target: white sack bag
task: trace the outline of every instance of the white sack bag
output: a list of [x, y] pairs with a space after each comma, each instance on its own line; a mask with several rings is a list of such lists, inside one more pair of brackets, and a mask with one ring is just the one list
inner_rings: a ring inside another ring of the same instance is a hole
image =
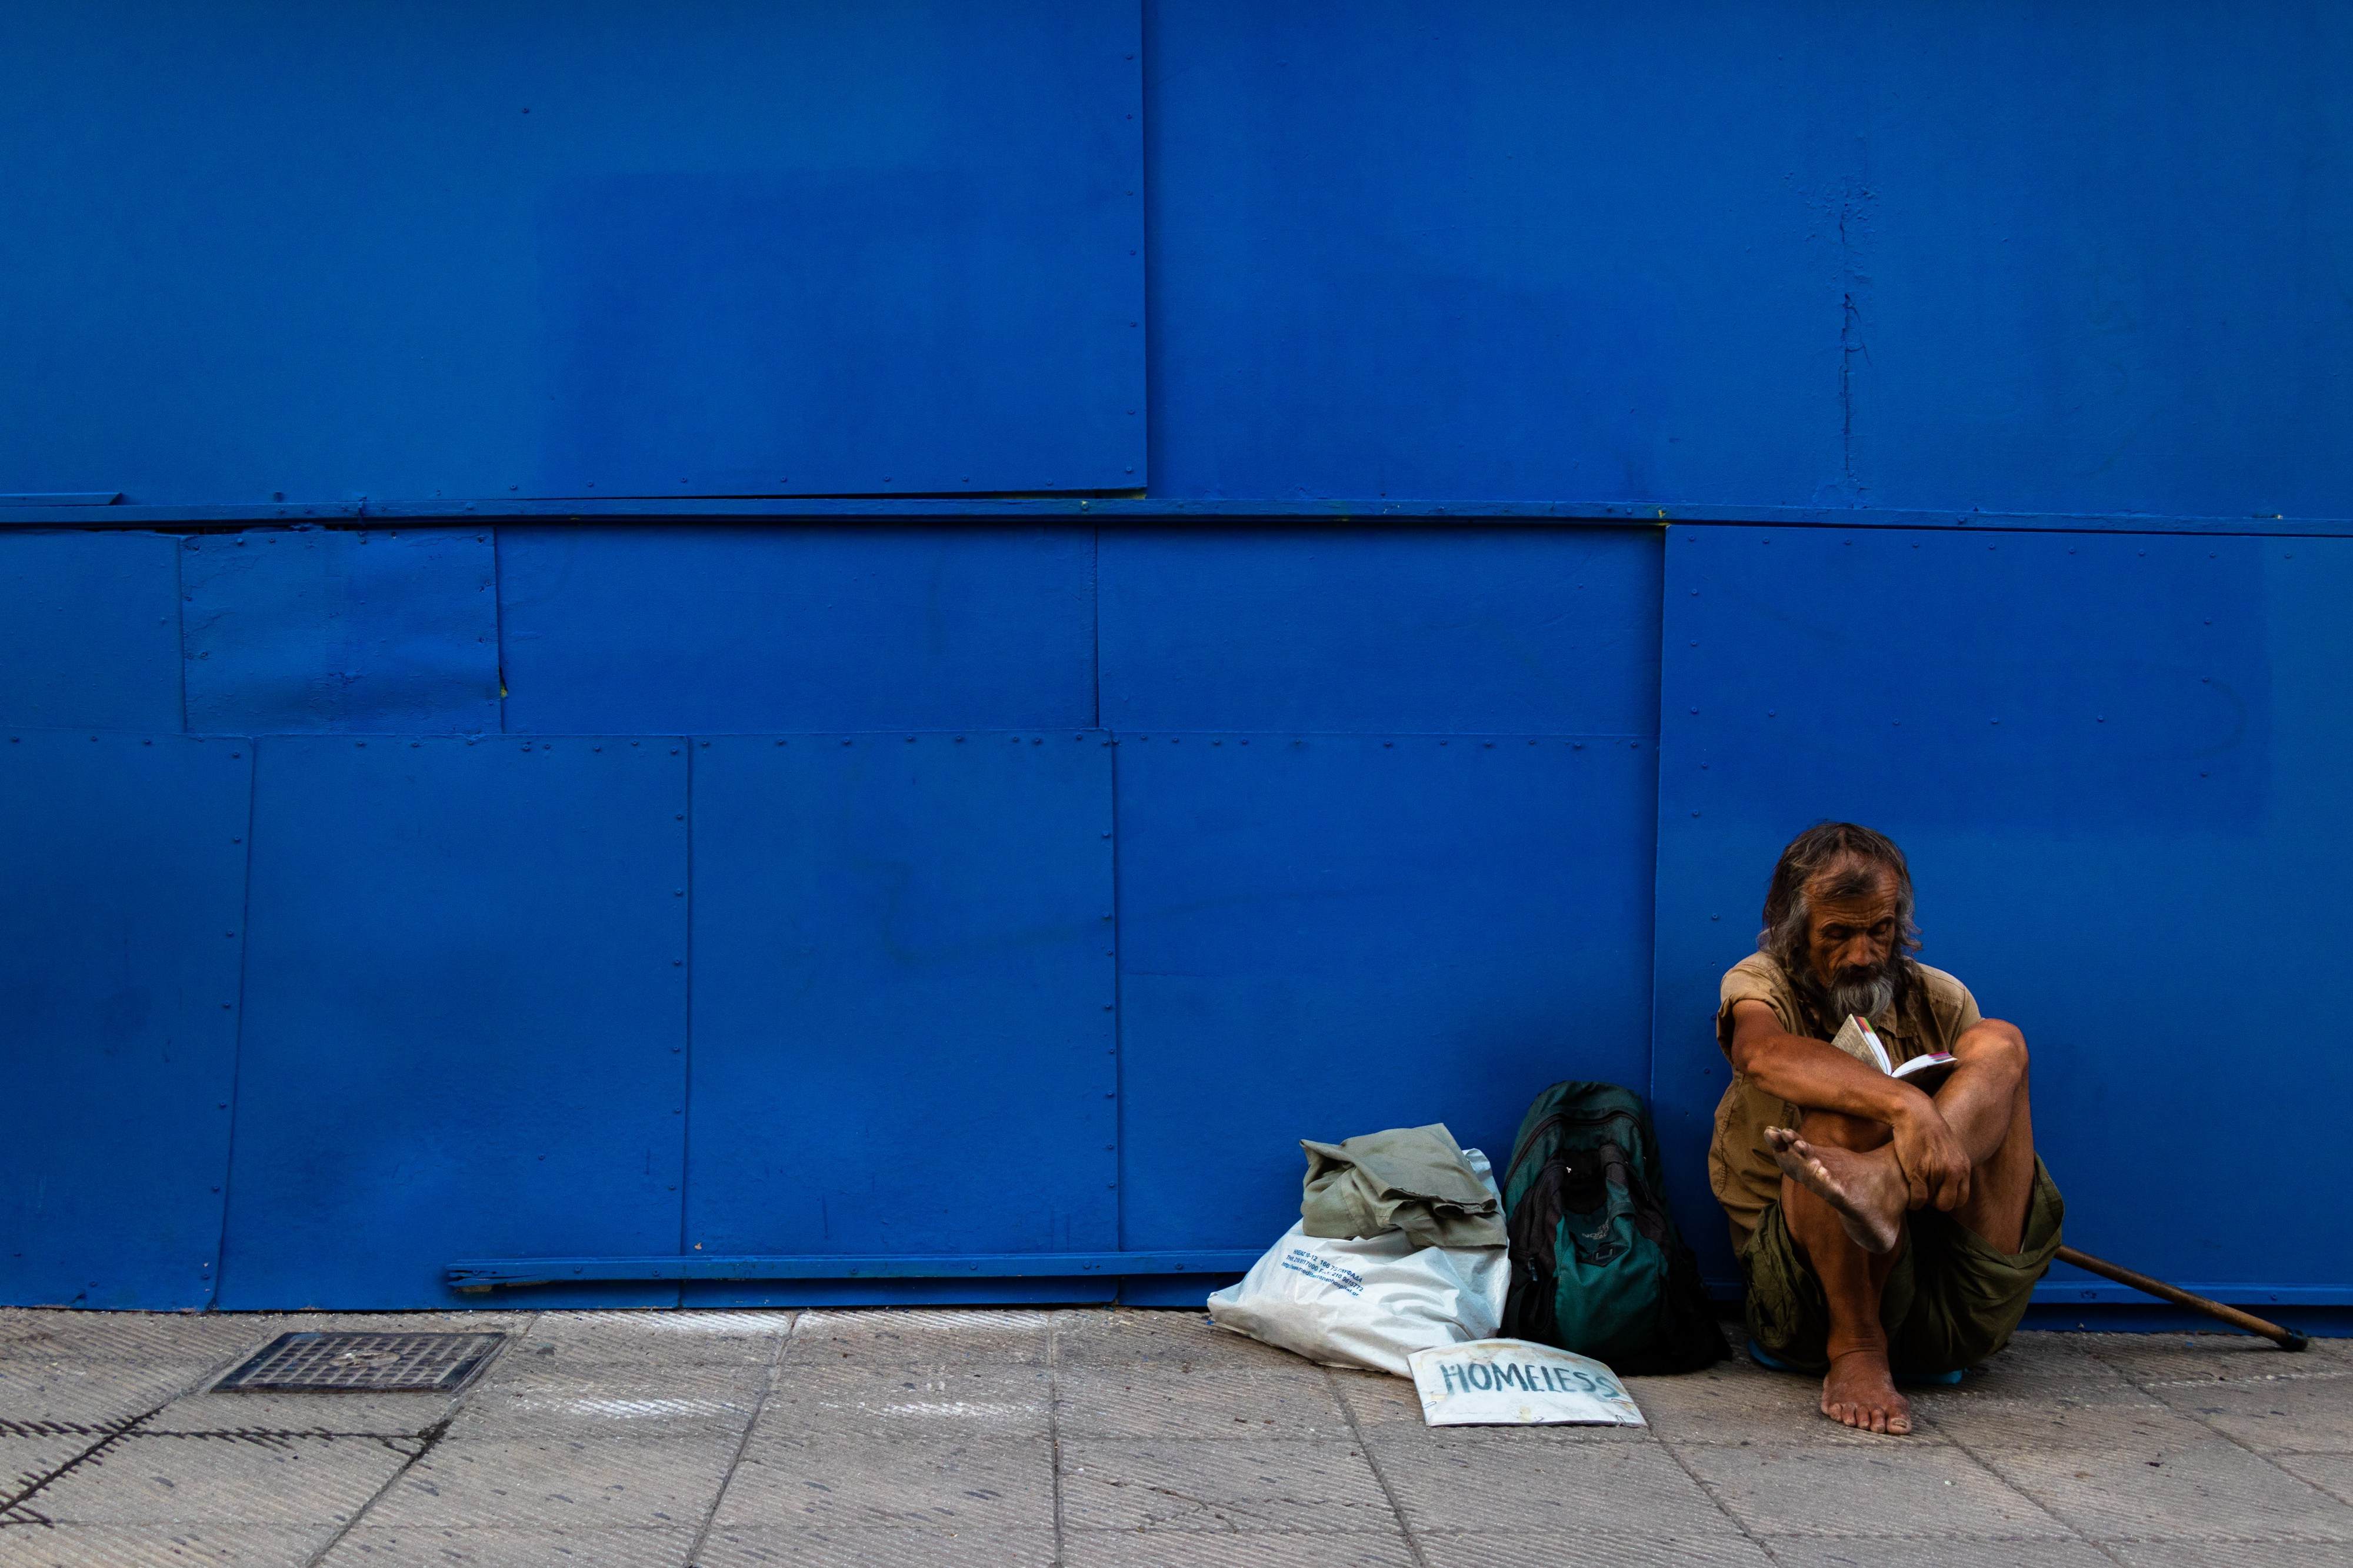
[[[1209, 1295], [1207, 1309], [1214, 1323], [1326, 1364], [1367, 1368], [1409, 1378], [1413, 1352], [1493, 1338], [1499, 1331], [1510, 1277], [1507, 1247], [1415, 1247], [1399, 1230], [1360, 1240], [1310, 1237], [1295, 1224], [1236, 1285]], [[1471, 1168], [1492, 1191], [1496, 1187], [1488, 1159], [1476, 1149], [1463, 1151]]]

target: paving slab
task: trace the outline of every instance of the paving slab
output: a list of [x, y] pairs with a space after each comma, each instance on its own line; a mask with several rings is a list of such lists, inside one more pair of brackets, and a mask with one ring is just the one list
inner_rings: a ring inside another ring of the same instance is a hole
[[2011, 1422], [2044, 1410], [2165, 1410], [2165, 1401], [2118, 1376], [2089, 1381], [2079, 1377], [2052, 1377], [2044, 1382], [2005, 1384], [1995, 1389], [1961, 1384], [1954, 1389], [1903, 1389], [1915, 1415], [1935, 1431], [1975, 1431], [1982, 1422]]
[[105, 1439], [102, 1435], [70, 1434], [33, 1436], [0, 1436], [0, 1505], [5, 1505]]
[[2353, 1509], [2264, 1458], [2217, 1436], [2184, 1447], [2142, 1445], [2113, 1449], [1983, 1449], [1984, 1463], [2084, 1535], [2100, 1540], [2353, 1541]]
[[280, 1331], [259, 1332], [250, 1322], [237, 1317], [185, 1313], [105, 1312], [62, 1310], [0, 1309], [0, 1360], [204, 1363], [257, 1350]]
[[622, 1366], [601, 1367], [518, 1363], [466, 1390], [449, 1423], [448, 1438], [464, 1441], [527, 1438], [719, 1439], [743, 1434], [761, 1404], [768, 1374], [762, 1366], [688, 1364], [656, 1370]]
[[1057, 1560], [1051, 1530], [1008, 1531], [874, 1528], [867, 1529], [786, 1528], [714, 1531], [695, 1560], [695, 1568], [1052, 1568]]
[[2113, 1562], [2100, 1548], [2084, 1541], [2000, 1538], [1783, 1537], [1767, 1540], [1773, 1561], [1782, 1568], [2113, 1568]]
[[1910, 1386], [1903, 1390], [1915, 1411], [1926, 1413], [1933, 1421], [1954, 1410], [1982, 1405], [1996, 1412], [2025, 1406], [2048, 1407], [2127, 1406], [2154, 1409], [2163, 1405], [2155, 1394], [2118, 1375], [2090, 1379], [2057, 1377], [1985, 1384], [1970, 1379], [1957, 1386]]
[[2023, 1368], [2046, 1375], [2071, 1376], [2085, 1374], [2083, 1363], [2093, 1359], [2089, 1342], [2097, 1337], [2084, 1332], [2036, 1330], [2021, 1330], [2014, 1332], [2007, 1346], [1970, 1372], [1974, 1377], [2007, 1368]]
[[194, 1568], [200, 1564], [227, 1564], [238, 1568], [307, 1568], [338, 1527], [323, 1525], [303, 1527], [241, 1525], [164, 1526], [0, 1526], [0, 1568]]
[[1758, 1543], [1738, 1535], [1677, 1537], [1648, 1534], [1604, 1526], [1580, 1530], [1567, 1539], [1553, 1533], [1525, 1534], [1421, 1532], [1416, 1537], [1429, 1568], [1564, 1568], [1567, 1564], [1597, 1563], [1645, 1568], [1771, 1568], [1772, 1560]]
[[397, 1436], [420, 1436], [446, 1419], [456, 1406], [456, 1396], [443, 1394], [385, 1394], [351, 1390], [310, 1393], [269, 1391], [214, 1392], [201, 1389], [172, 1400], [141, 1426], [142, 1432], [187, 1434], [276, 1432]]
[[694, 1529], [705, 1519], [741, 1440], [724, 1434], [650, 1439], [565, 1438], [462, 1441], [444, 1439], [398, 1479], [369, 1511], [366, 1523], [379, 1529], [492, 1527], [529, 1531], [616, 1528]]
[[1043, 1310], [971, 1309], [860, 1310], [811, 1310], [804, 1312], [786, 1344], [783, 1360], [790, 1365], [851, 1361], [882, 1365], [1046, 1364], [1049, 1353], [1052, 1313]]
[[1389, 1448], [1378, 1450], [1385, 1476], [1412, 1530], [1543, 1536], [1571, 1542], [1582, 1531], [1618, 1520], [1667, 1538], [1706, 1538], [1739, 1534], [1740, 1529], [1661, 1444], [1556, 1445], [1549, 1447], [1445, 1446], [1399, 1460]]
[[883, 1441], [853, 1438], [784, 1440], [755, 1438], [733, 1470], [712, 1522], [718, 1530], [921, 1526], [1000, 1533], [1052, 1527], [1054, 1448], [1046, 1441]]
[[1064, 1436], [1345, 1441], [1353, 1435], [1347, 1418], [1321, 1369], [1301, 1363], [1288, 1368], [1149, 1363], [1066, 1367], [1058, 1373], [1058, 1428]]
[[2103, 1543], [2111, 1560], [2126, 1568], [2344, 1568], [2346, 1554], [2340, 1545], [2322, 1543], [2267, 1542], [2118, 1542]]
[[2083, 1352], [2138, 1383], [2203, 1382], [2335, 1375], [2349, 1370], [2343, 1353], [2334, 1342], [2317, 1342], [2312, 1352], [2286, 1353], [2269, 1342], [2253, 1336], [2221, 1333], [2157, 1334], [2094, 1333], [2078, 1336]]
[[2076, 1403], [2150, 1403], [2153, 1397], [2118, 1370], [2087, 1354], [2044, 1355], [2032, 1360], [2016, 1359], [2007, 1351], [1985, 1366], [1969, 1369], [1957, 1385], [1915, 1385], [1904, 1390], [1915, 1401], [2002, 1402], [2022, 1399], [2042, 1402], [2057, 1394]]
[[718, 1400], [740, 1405], [748, 1410], [769, 1381], [765, 1365], [694, 1363], [660, 1366], [608, 1364], [576, 1365], [520, 1358], [500, 1361], [471, 1384], [468, 1392], [567, 1397], [659, 1390], [672, 1397]]
[[1398, 1519], [1361, 1447], [1338, 1442], [1146, 1441], [1073, 1438], [1061, 1442], [1063, 1520], [1067, 1530], [1234, 1532], [1389, 1533], [1398, 1530]]
[[[1370, 1534], [1221, 1534], [1184, 1533], [1162, 1530], [1149, 1531], [1067, 1532], [1064, 1540], [1063, 1568], [1422, 1568], [1400, 1533], [1388, 1537]], [[1566, 1561], [1556, 1542], [1546, 1568], [1559, 1568]]]
[[486, 1309], [477, 1311], [276, 1312], [240, 1312], [206, 1315], [210, 1320], [252, 1326], [258, 1345], [288, 1332], [455, 1333], [502, 1332], [512, 1340], [526, 1334], [538, 1314], [531, 1311]]
[[16, 1503], [15, 1510], [61, 1524], [160, 1525], [265, 1524], [296, 1527], [346, 1524], [407, 1463], [417, 1447], [377, 1438], [290, 1437], [257, 1440], [219, 1437], [152, 1436], [132, 1433]]
[[343, 1537], [322, 1560], [318, 1568], [684, 1568], [692, 1551], [694, 1531], [683, 1529], [590, 1529], [564, 1531], [491, 1528], [381, 1528], [360, 1525]]
[[740, 1394], [714, 1397], [706, 1393], [677, 1394], [658, 1381], [635, 1381], [598, 1385], [589, 1384], [569, 1391], [482, 1390], [470, 1393], [459, 1403], [446, 1430], [447, 1440], [457, 1442], [542, 1438], [634, 1440], [739, 1436], [751, 1423], [757, 1395]]
[[755, 1427], [757, 1437], [790, 1442], [818, 1434], [955, 1442], [985, 1438], [1046, 1438], [1053, 1428], [1053, 1375], [1043, 1366], [977, 1364], [953, 1367], [881, 1366], [857, 1362], [780, 1366]]
[[746, 1310], [643, 1310], [549, 1312], [540, 1314], [509, 1352], [510, 1358], [529, 1363], [554, 1363], [565, 1366], [710, 1364], [762, 1365], [774, 1357], [780, 1342], [792, 1331], [797, 1312]]
[[1271, 1368], [1301, 1365], [1301, 1358], [1237, 1333], [1217, 1328], [1198, 1310], [1065, 1310], [1056, 1315], [1057, 1362], [1063, 1365], [1155, 1362]]
[[1776, 1448], [1705, 1446], [1678, 1447], [1677, 1456], [1746, 1531], [1761, 1537], [1872, 1534], [1920, 1537], [2066, 1538], [2075, 1533], [2032, 1500], [1957, 1450], [1892, 1439], [1877, 1447], [1804, 1447]]
[[2214, 1441], [2218, 1434], [2188, 1416], [2160, 1405], [2037, 1403], [2020, 1399], [1999, 1402], [1947, 1405], [1936, 1412], [1936, 1420], [1956, 1442], [1976, 1453], [2010, 1449], [2076, 1451], [2147, 1450], [2149, 1455]]
[[2257, 1451], [2267, 1453], [2353, 1453], [2353, 1374], [2343, 1378], [2297, 1379], [2273, 1378], [2209, 1383], [2153, 1384], [2152, 1389], [2168, 1406]]
[[148, 1414], [204, 1379], [206, 1368], [175, 1361], [154, 1364], [133, 1362], [57, 1362], [0, 1361], [0, 1431], [46, 1426], [104, 1426]]
[[2317, 1488], [2341, 1502], [2353, 1506], [2353, 1457], [2343, 1455], [2281, 1455], [2273, 1457], [2273, 1462], [2284, 1471]]

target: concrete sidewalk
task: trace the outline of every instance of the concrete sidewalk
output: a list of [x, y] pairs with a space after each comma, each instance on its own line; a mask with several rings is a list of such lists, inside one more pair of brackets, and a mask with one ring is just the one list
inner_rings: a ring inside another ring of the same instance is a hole
[[[1427, 1429], [1403, 1380], [1324, 1370], [1171, 1311], [966, 1310], [195, 1317], [0, 1310], [0, 1564], [564, 1564], [570, 1568], [733, 1568], [736, 1564], [1314, 1565], [1318, 1568], [1502, 1568], [1574, 1562], [1757, 1564], [2341, 1564], [2353, 1560], [2353, 1342], [2322, 1342], [2302, 1357], [2227, 1336], [2032, 1334], [1957, 1389], [1917, 1395], [1922, 1434], [1905, 1440], [1854, 1436], [1815, 1415], [1810, 1384], [1736, 1363], [1689, 1378], [1632, 1380], [1649, 1430]], [[323, 1329], [507, 1329], [515, 1338], [462, 1395], [213, 1394], [210, 1382], [280, 1331]]]

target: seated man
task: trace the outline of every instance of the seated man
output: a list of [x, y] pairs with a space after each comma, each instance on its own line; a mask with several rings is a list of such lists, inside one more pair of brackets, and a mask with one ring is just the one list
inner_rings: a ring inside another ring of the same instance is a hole
[[[1903, 853], [1883, 835], [1851, 824], [1820, 824], [1785, 848], [1769, 881], [1757, 951], [1723, 978], [1716, 1030], [1735, 1072], [1718, 1110], [1710, 1162], [1712, 1186], [1726, 1212], [1747, 1284], [1746, 1318], [1751, 1341], [1775, 1361], [1825, 1373], [1820, 1409], [1845, 1425], [1875, 1432], [1909, 1433], [1912, 1421], [1892, 1373], [1957, 1371], [1996, 1352], [2009, 1341], [2061, 1241], [2062, 1199], [2032, 1146], [2026, 1042], [2013, 1025], [1982, 1017], [1970, 991], [1953, 976], [1915, 962], [1914, 893]], [[1867, 1019], [1894, 1061], [1944, 1050], [1959, 1060], [1932, 1096], [1829, 1044], [1849, 1015]]]

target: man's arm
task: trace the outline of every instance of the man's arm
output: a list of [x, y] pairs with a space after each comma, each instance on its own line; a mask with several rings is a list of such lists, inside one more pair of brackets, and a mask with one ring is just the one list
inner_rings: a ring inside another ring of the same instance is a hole
[[1828, 1043], [1788, 1033], [1769, 1005], [1746, 999], [1734, 1005], [1730, 1056], [1735, 1069], [1767, 1093], [1808, 1110], [1828, 1111], [1885, 1124], [1892, 1129], [1896, 1157], [1911, 1190], [1911, 1206], [1951, 1211], [1968, 1199], [1971, 1170], [1968, 1155], [1927, 1094], [1866, 1065]]

